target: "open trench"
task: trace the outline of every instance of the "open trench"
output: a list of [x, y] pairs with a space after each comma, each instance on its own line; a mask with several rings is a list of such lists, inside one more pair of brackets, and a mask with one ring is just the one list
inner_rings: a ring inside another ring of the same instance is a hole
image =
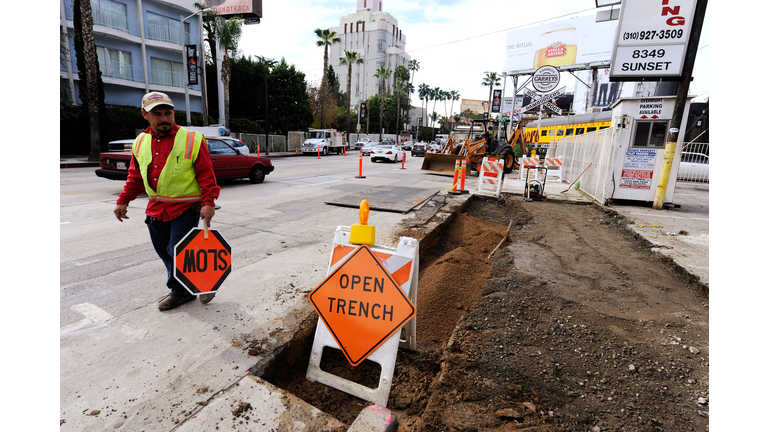
[[[417, 351], [399, 349], [387, 407], [395, 413], [400, 424], [400, 431], [419, 430], [419, 421], [428, 404], [430, 387], [440, 372], [444, 350], [462, 316], [474, 307], [491, 271], [491, 262], [487, 257], [503, 239], [506, 246], [513, 238], [506, 232], [511, 216], [506, 201], [473, 196], [466, 206], [436, 235], [420, 241], [420, 272], [418, 282], [417, 327]], [[305, 378], [318, 316], [313, 310], [292, 340], [258, 375], [350, 426], [362, 409], [371, 403], [319, 383], [311, 382]], [[381, 369], [377, 363], [366, 360], [356, 367], [352, 367], [340, 351], [325, 347], [320, 369], [371, 388], [377, 387]], [[409, 228], [402, 234], [418, 238], [424, 235], [417, 229]]]

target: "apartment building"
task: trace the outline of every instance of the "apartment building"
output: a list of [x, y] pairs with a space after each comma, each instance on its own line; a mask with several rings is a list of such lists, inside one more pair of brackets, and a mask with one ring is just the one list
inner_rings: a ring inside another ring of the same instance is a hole
[[[177, 111], [187, 111], [185, 89], [186, 69], [184, 45], [197, 45], [199, 63], [203, 62], [200, 46], [202, 20], [200, 14], [192, 16], [197, 11], [192, 0], [163, 1], [159, 0], [90, 0], [93, 11], [94, 34], [99, 64], [105, 91], [105, 104], [112, 105], [140, 106], [142, 95], [153, 90], [167, 93], [173, 101]], [[69, 35], [69, 54], [60, 67], [60, 77], [68, 82], [73, 102], [82, 103], [79, 97], [78, 74], [74, 45], [73, 0], [60, 0], [60, 31]], [[188, 93], [191, 112], [202, 113], [202, 78], [198, 75], [198, 84], [190, 86]]]
[[[351, 104], [354, 108], [361, 101], [380, 92], [381, 80], [374, 77], [377, 69], [383, 66], [393, 70], [399, 65], [409, 66], [410, 57], [405, 51], [406, 37], [395, 18], [383, 10], [382, 0], [357, 0], [357, 11], [341, 18], [339, 26], [330, 28], [341, 39], [341, 43], [331, 45], [329, 52], [329, 61], [340, 80], [342, 90], [346, 91], [348, 65], [340, 65], [339, 59], [344, 56], [344, 50], [355, 51], [365, 60], [363, 64], [352, 65]], [[390, 90], [394, 79], [392, 74], [386, 84]]]

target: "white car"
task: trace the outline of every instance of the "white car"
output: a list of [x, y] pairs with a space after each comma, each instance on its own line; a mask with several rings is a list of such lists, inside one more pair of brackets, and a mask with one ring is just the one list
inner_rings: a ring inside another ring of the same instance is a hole
[[379, 160], [388, 160], [394, 162], [398, 162], [402, 160], [404, 152], [400, 146], [396, 145], [385, 144], [381, 144], [371, 151], [371, 161], [375, 162]]
[[682, 152], [677, 177], [678, 180], [709, 182], [709, 156], [702, 153]]
[[367, 144], [371, 142], [371, 139], [369, 138], [360, 138], [355, 142], [355, 146], [353, 147], [358, 150], [362, 148]]
[[442, 149], [442, 144], [438, 141], [433, 141], [433, 142], [429, 144], [428, 149], [432, 152], [440, 152]]
[[246, 155], [250, 154], [249, 149], [242, 141], [229, 137], [218, 136], [220, 137], [210, 137], [222, 140], [229, 144], [236, 149], [238, 153]]

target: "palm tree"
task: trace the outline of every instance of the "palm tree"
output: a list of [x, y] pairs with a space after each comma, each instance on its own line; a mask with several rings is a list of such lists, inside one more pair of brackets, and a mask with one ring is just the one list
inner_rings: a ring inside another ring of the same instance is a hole
[[451, 114], [453, 114], [453, 105], [454, 101], [458, 101], [460, 99], [460, 95], [458, 91], [456, 90], [452, 90], [450, 93], [450, 97], [452, 102], [451, 107]]
[[[489, 112], [491, 109], [492, 95], [494, 86], [499, 86], [501, 79], [495, 72], [488, 72], [484, 78], [482, 82], [482, 86], [490, 86], [489, 95]], [[489, 116], [490, 118], [490, 111]]]
[[[435, 88], [431, 90], [431, 94], [433, 102], [433, 113], [435, 112], [436, 102], [442, 98], [442, 91], [439, 87], [435, 87]], [[433, 119], [432, 125], [434, 125], [434, 121], [437, 119], [434, 116]]]
[[[426, 114], [426, 108], [428, 105], [428, 103], [430, 95], [430, 87], [425, 83], [423, 83], [419, 85], [419, 96], [420, 100], [425, 101], [426, 101], [426, 105], [422, 105], [422, 114]], [[428, 124], [428, 117], [427, 119], [426, 118]]]
[[327, 84], [328, 56], [328, 47], [335, 43], [340, 43], [341, 39], [337, 35], [335, 31], [330, 31], [330, 29], [319, 29], [319, 28], [314, 31], [318, 39], [316, 43], [318, 47], [324, 47], [324, 59], [323, 74], [321, 82], [320, 102], [321, 106], [321, 128], [325, 128], [325, 102], [327, 91]]
[[[79, 3], [79, 11], [81, 15], [82, 30], [79, 35], [75, 36], [82, 38], [83, 48], [83, 54], [85, 70], [85, 87], [87, 95], [87, 103], [89, 120], [90, 136], [90, 149], [88, 161], [98, 161], [101, 149], [99, 131], [99, 102], [98, 79], [99, 71], [98, 62], [93, 30], [93, 25], [92, 7], [89, 0], [81, 0]], [[74, 7], [78, 6], [77, 1]]]
[[445, 118], [448, 118], [447, 105], [447, 101], [451, 99], [451, 93], [448, 91], [441, 91], [441, 100], [444, 102]]
[[220, 44], [224, 50], [221, 71], [224, 90], [225, 120], [225, 127], [229, 128], [230, 123], [229, 104], [229, 86], [231, 77], [230, 58], [230, 53], [234, 56], [236, 55], [238, 43], [242, 33], [242, 26], [244, 21], [241, 17], [233, 16], [225, 21], [221, 28], [221, 32], [217, 38]]
[[[235, 17], [225, 20], [221, 15], [214, 11], [203, 13], [203, 28], [207, 36], [205, 39], [208, 43], [212, 58], [215, 64], [217, 57], [217, 47], [220, 46], [224, 49], [223, 59], [221, 68], [222, 78], [222, 82], [224, 85], [224, 98], [225, 106], [224, 110], [225, 126], [229, 128], [229, 85], [231, 77], [230, 60], [230, 52], [233, 57], [237, 53], [237, 48], [242, 32], [243, 19], [239, 17]], [[202, 3], [195, 2], [194, 6], [201, 11], [210, 7], [206, 2]], [[207, 117], [204, 121], [207, 125]], [[202, 66], [205, 67], [205, 61]]]
[[350, 125], [351, 111], [350, 113], [351, 97], [351, 86], [352, 64], [360, 64], [364, 63], [364, 59], [358, 56], [358, 52], [354, 51], [349, 51], [345, 50], [344, 52], [345, 56], [339, 59], [339, 65], [348, 65], [347, 94], [347, 143], [349, 143]]
[[380, 119], [379, 126], [380, 130], [383, 130], [383, 118], [385, 89], [386, 87], [386, 80], [392, 73], [391, 69], [382, 66], [376, 70], [374, 77], [382, 79], [380, 91]]
[[409, 80], [409, 73], [407, 68], [402, 65], [398, 65], [395, 70], [394, 75], [396, 81], [395, 86], [397, 90], [397, 107], [396, 124], [396, 128], [398, 135], [397, 142], [400, 142], [399, 119], [400, 115], [400, 99], [401, 91], [404, 87], [404, 83]]

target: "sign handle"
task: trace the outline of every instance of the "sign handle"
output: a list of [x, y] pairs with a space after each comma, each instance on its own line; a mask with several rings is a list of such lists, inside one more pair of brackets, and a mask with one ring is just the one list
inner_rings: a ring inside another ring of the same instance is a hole
[[207, 220], [208, 219], [202, 218], [203, 222], [204, 230], [204, 239], [208, 239], [209, 226]]

